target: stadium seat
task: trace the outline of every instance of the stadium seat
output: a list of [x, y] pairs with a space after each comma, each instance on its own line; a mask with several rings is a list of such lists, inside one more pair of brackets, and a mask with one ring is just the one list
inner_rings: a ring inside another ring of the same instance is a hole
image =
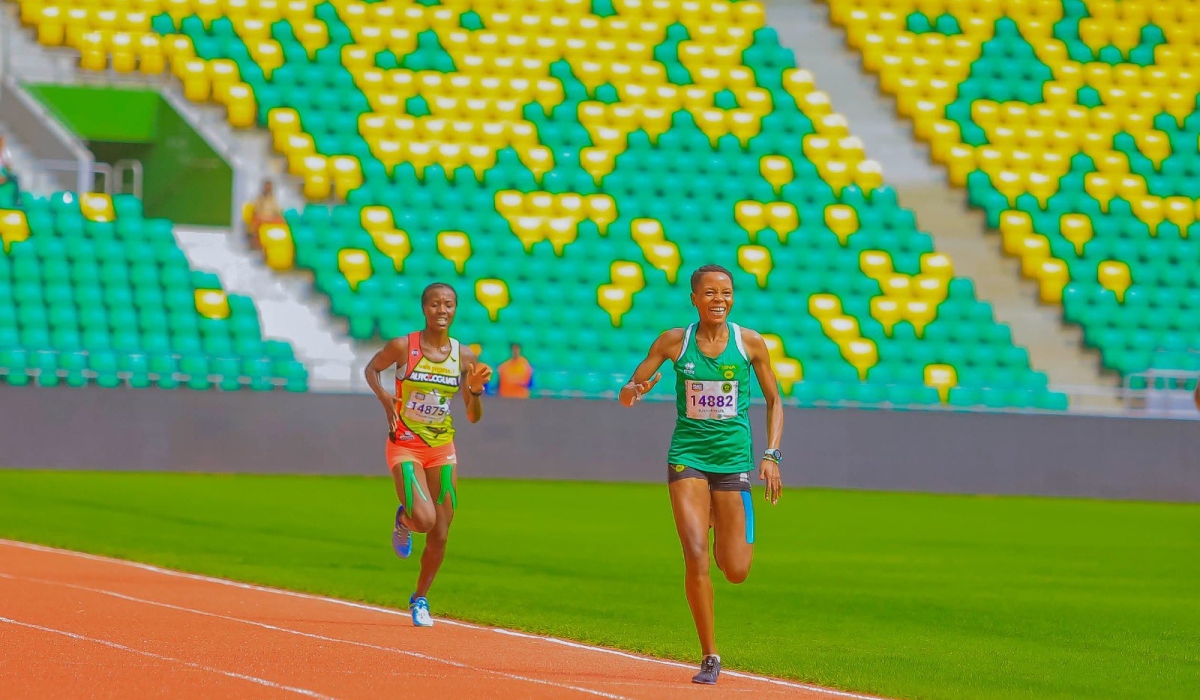
[[[266, 357], [256, 308], [250, 298], [225, 293], [215, 275], [191, 271], [184, 253], [177, 247], [169, 221], [143, 218], [141, 202], [129, 195], [58, 193], [45, 200], [23, 192], [18, 209], [0, 210], [0, 238], [5, 246], [0, 258], [0, 319], [0, 375], [10, 385], [77, 386], [85, 385], [176, 388], [182, 384], [202, 390], [216, 384], [227, 391], [247, 386], [266, 391], [277, 385], [299, 392], [307, 388], [307, 372], [291, 366], [286, 374], [268, 373], [253, 381], [241, 372], [242, 363]], [[287, 344], [271, 341], [284, 350], [291, 357]]]
[[[402, 333], [417, 317], [379, 312], [437, 279], [463, 285], [457, 333], [489, 349], [523, 341], [540, 376], [557, 376], [557, 391], [578, 392], [605, 386], [589, 353], [601, 351], [605, 366], [629, 366], [646, 350], [644, 336], [686, 320], [689, 270], [711, 261], [733, 269], [745, 322], [780, 340], [772, 359], [785, 392], [795, 401], [931, 404], [954, 400], [961, 388], [927, 386], [926, 367], [950, 365], [964, 385], [1021, 386], [1033, 373], [1025, 360], [988, 373], [973, 358], [1009, 356], [1011, 337], [916, 224], [814, 79], [779, 42], [760, 2], [614, 3], [602, 13], [583, 2], [549, 12], [538, 3], [457, 5], [335, 2], [330, 4], [166, 3], [158, 16], [117, 2], [110, 16], [130, 40], [89, 45], [86, 62], [129, 69], [129, 45], [139, 55], [139, 71], [171, 70], [190, 99], [224, 104], [232, 126], [262, 126], [313, 204], [259, 231], [267, 264], [277, 272], [305, 268], [356, 337]], [[927, 109], [966, 78], [971, 50], [984, 40], [989, 28], [941, 5], [937, 11], [886, 25], [886, 31], [910, 26], [942, 51], [945, 68], [888, 76], [889, 84], [917, 92], [899, 101], [940, 141], [933, 151], [958, 163], [956, 173], [990, 202], [998, 191], [978, 165], [1007, 173], [1013, 147], [980, 154], [971, 126]], [[24, 0], [21, 17], [47, 45], [81, 44], [69, 6], [56, 0]], [[1075, 293], [1075, 268], [1052, 243], [1030, 256], [1030, 270], [1044, 279], [1045, 298]], [[1023, 172], [1005, 192], [1025, 195], [1060, 215], [1073, 213], [1051, 180]], [[853, 38], [870, 66], [883, 67], [882, 29], [866, 22]], [[1182, 203], [1163, 200], [1158, 237], [1187, 221]], [[1089, 255], [1117, 256], [1072, 219], [1070, 234]], [[1143, 127], [1133, 132], [1153, 163], [1172, 142]], [[1090, 127], [1064, 109], [1044, 114], [1075, 140]], [[1028, 50], [1010, 49], [1030, 77], [1039, 74]], [[1005, 196], [1003, 209], [1025, 211], [1030, 200]], [[1018, 80], [996, 73], [1008, 90], [1032, 94]], [[1013, 244], [1044, 232], [1042, 215]], [[912, 66], [918, 44], [903, 48], [904, 66]], [[1138, 204], [1143, 216], [1155, 220], [1154, 205]], [[588, 352], [561, 351], [564, 342]]]

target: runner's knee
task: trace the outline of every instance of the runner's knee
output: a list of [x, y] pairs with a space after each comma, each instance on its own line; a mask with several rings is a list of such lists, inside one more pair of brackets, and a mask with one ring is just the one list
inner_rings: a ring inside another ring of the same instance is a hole
[[739, 584], [743, 582], [747, 579], [750, 569], [749, 563], [732, 563], [725, 566], [723, 573], [728, 582], [734, 584]]
[[427, 502], [422, 502], [418, 501], [411, 510], [410, 515], [411, 526], [414, 531], [424, 533], [428, 533], [436, 527], [437, 523], [437, 514], [435, 509]]

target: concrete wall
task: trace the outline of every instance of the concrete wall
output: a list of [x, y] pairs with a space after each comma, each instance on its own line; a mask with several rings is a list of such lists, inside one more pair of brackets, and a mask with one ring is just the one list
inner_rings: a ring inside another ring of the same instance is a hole
[[[1035, 415], [788, 409], [784, 446], [784, 484], [834, 487], [968, 493], [1069, 495], [1107, 498], [1200, 501], [1200, 423], [1191, 421]], [[13, 387], [0, 385], [0, 466], [26, 468], [383, 474], [384, 413], [372, 396], [354, 395]], [[665, 456], [673, 419], [673, 405], [646, 403], [630, 410], [608, 401], [518, 401], [487, 398], [484, 421], [473, 426], [460, 421], [459, 446], [463, 475], [661, 482], [665, 475]], [[753, 418], [760, 449], [763, 438], [763, 409], [755, 408]]]

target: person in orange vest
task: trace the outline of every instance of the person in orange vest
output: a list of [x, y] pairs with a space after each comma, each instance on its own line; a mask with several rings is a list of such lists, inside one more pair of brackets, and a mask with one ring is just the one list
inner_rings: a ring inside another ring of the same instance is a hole
[[511, 357], [498, 367], [499, 383], [498, 395], [502, 397], [515, 398], [529, 398], [533, 375], [533, 368], [526, 358], [521, 354], [521, 348], [520, 344], [512, 343], [511, 348]]

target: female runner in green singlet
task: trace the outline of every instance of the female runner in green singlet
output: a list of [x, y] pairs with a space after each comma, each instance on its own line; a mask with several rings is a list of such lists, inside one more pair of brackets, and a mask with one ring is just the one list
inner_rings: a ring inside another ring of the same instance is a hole
[[632, 406], [661, 379], [660, 366], [670, 359], [676, 371], [677, 421], [668, 456], [668, 481], [672, 508], [685, 559], [687, 597], [701, 643], [703, 660], [693, 683], [714, 684], [720, 673], [720, 658], [716, 649], [708, 532], [711, 527], [715, 531], [713, 551], [717, 565], [729, 582], [740, 583], [747, 578], [753, 557], [754, 523], [749, 474], [754, 469], [752, 437], [748, 414], [751, 368], [762, 388], [767, 407], [768, 447], [759, 464], [759, 477], [765, 482], [766, 498], [775, 505], [782, 489], [779, 467], [783, 422], [782, 402], [765, 342], [760, 334], [727, 321], [733, 306], [732, 275], [723, 267], [708, 264], [691, 275], [692, 302], [699, 312], [699, 322], [662, 333], [618, 396], [623, 405]]

